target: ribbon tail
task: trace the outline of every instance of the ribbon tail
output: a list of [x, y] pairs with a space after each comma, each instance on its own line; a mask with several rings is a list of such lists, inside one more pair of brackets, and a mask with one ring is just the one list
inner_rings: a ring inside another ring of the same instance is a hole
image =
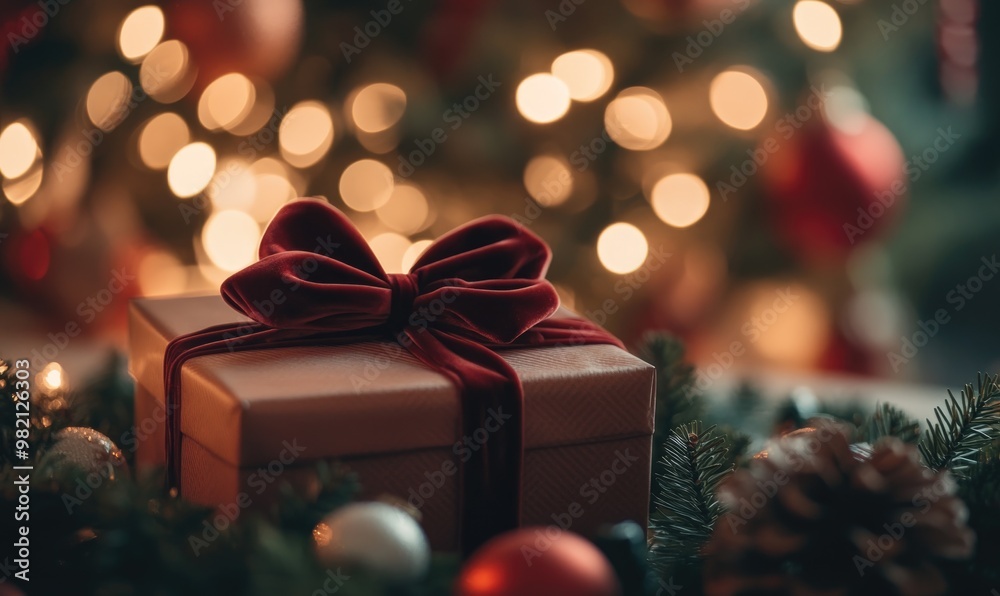
[[495, 351], [472, 340], [434, 330], [409, 330], [406, 335], [413, 341], [409, 350], [420, 360], [448, 377], [458, 388], [461, 401], [462, 469], [459, 502], [463, 504], [461, 515], [461, 545], [467, 555], [495, 535], [517, 528], [520, 524], [523, 456], [523, 390], [515, 371]]

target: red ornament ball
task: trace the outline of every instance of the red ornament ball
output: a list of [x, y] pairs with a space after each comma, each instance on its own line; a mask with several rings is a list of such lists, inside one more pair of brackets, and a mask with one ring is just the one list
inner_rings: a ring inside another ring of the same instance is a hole
[[[771, 138], [770, 150], [766, 144], [758, 152], [765, 151], [770, 157], [761, 168], [764, 192], [771, 205], [772, 219], [779, 234], [790, 247], [811, 257], [836, 258], [845, 256], [853, 247], [880, 237], [900, 217], [906, 197], [907, 185], [902, 150], [892, 133], [882, 124], [866, 113], [857, 113], [842, 127], [833, 126], [818, 114], [795, 130], [788, 129], [789, 139], [782, 141], [780, 135]], [[778, 141], [778, 150], [774, 150], [774, 141]]]
[[198, 72], [197, 84], [202, 88], [223, 74], [236, 72], [273, 81], [286, 72], [299, 54], [304, 19], [302, 0], [250, 0], [209, 2], [204, 0], [174, 0], [164, 5], [168, 34], [186, 44]]
[[473, 554], [464, 567], [457, 581], [455, 595], [460, 596], [547, 596], [553, 594], [572, 594], [578, 596], [609, 596], [621, 594], [621, 590], [613, 568], [598, 548], [583, 538], [554, 526], [524, 528], [508, 532], [489, 541]]

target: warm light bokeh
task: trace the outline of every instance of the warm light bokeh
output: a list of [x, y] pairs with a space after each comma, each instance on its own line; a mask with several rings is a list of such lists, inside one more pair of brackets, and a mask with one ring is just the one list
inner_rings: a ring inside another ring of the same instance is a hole
[[726, 70], [715, 77], [711, 82], [709, 98], [711, 107], [716, 116], [728, 126], [741, 130], [750, 130], [759, 125], [767, 113], [768, 107], [767, 94], [762, 84], [753, 76], [741, 70]]
[[601, 263], [607, 270], [617, 274], [625, 274], [636, 270], [644, 263], [648, 254], [648, 243], [643, 233], [633, 225], [622, 222], [612, 224], [603, 230], [598, 239], [597, 246], [597, 252]]
[[282, 157], [291, 165], [301, 168], [312, 166], [325, 156], [332, 145], [334, 136], [334, 129], [332, 117], [328, 108], [320, 102], [311, 100], [298, 103], [292, 107], [282, 120], [279, 130], [279, 143]]
[[190, 142], [190, 131], [184, 119], [175, 113], [166, 112], [153, 117], [144, 124], [140, 132], [138, 142], [138, 149], [140, 158], [147, 167], [156, 170], [162, 170], [167, 168], [171, 159], [182, 147]]
[[710, 200], [709, 189], [701, 178], [693, 174], [687, 173], [679, 173], [666, 176], [656, 182], [651, 191], [650, 198], [654, 211], [659, 218], [669, 225], [680, 228], [688, 227], [701, 219], [708, 210]]
[[595, 100], [602, 96], [609, 90], [614, 79], [614, 70], [612, 62], [605, 54], [596, 50], [585, 49], [565, 53], [556, 58], [552, 64], [552, 74], [561, 80], [567, 87], [570, 98], [577, 101], [586, 102]]
[[184, 146], [173, 156], [168, 166], [167, 175], [168, 183], [171, 190], [176, 196], [183, 198], [191, 197], [201, 192], [209, 184], [215, 172], [216, 162], [215, 151], [207, 143], [198, 142]]
[[124, 59], [132, 63], [136, 63], [153, 50], [163, 37], [165, 26], [164, 12], [158, 7], [151, 4], [137, 8], [129, 13], [120, 26], [118, 36], [118, 46], [119, 52]]
[[606, 107], [604, 121], [608, 135], [621, 147], [636, 151], [653, 149], [661, 145], [668, 137], [672, 129], [672, 119], [661, 96], [653, 90], [643, 87], [632, 87], [622, 91]]
[[567, 112], [570, 106], [570, 92], [566, 84], [560, 79], [549, 73], [536, 73], [525, 78], [517, 87], [515, 99], [518, 111], [526, 119], [535, 123], [544, 124], [553, 122], [563, 117]]
[[339, 183], [339, 189], [341, 197], [347, 206], [357, 211], [364, 212], [372, 211], [384, 205], [389, 201], [395, 186], [393, 173], [386, 165], [378, 161], [370, 159], [363, 159], [350, 164], [342, 173]]
[[829, 52], [834, 50], [839, 46], [842, 36], [842, 24], [839, 16], [835, 9], [825, 2], [818, 0], [799, 0], [793, 10], [793, 21], [795, 29], [801, 40], [809, 47], [818, 51]]

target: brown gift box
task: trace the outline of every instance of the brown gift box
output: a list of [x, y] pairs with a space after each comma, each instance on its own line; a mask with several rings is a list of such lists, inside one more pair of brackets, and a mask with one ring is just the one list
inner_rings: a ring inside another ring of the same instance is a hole
[[[390, 493], [420, 508], [424, 528], [434, 550], [456, 550], [459, 546], [459, 467], [463, 450], [477, 445], [475, 437], [462, 437], [457, 389], [442, 375], [429, 369], [397, 345], [384, 341], [337, 346], [291, 347], [200, 356], [182, 366], [181, 448], [182, 452], [181, 488], [184, 499], [212, 507], [255, 506], [275, 499], [280, 481], [306, 493], [316, 490], [315, 461], [338, 460], [357, 473], [366, 499]], [[630, 520], [646, 523], [649, 494], [654, 371], [650, 365], [611, 345], [586, 345], [506, 350], [499, 352], [520, 376], [524, 392], [524, 444], [522, 525], [557, 524], [585, 535], [601, 524]], [[137, 380], [136, 401], [137, 466], [142, 470], [165, 465], [163, 360], [167, 343], [177, 336], [217, 324], [247, 321], [216, 296], [133, 300], [130, 309], [130, 371]], [[556, 316], [573, 316], [563, 309]]]

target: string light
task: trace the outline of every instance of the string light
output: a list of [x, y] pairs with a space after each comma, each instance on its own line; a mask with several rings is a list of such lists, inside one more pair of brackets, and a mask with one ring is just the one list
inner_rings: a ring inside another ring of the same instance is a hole
[[702, 179], [693, 174], [685, 173], [679, 173], [666, 176], [656, 182], [651, 191], [651, 201], [655, 214], [663, 221], [669, 225], [680, 228], [688, 227], [701, 219], [708, 210], [710, 197], [708, 188]]
[[515, 96], [515, 103], [520, 114], [529, 121], [542, 124], [551, 123], [563, 117], [567, 112], [570, 106], [570, 93], [566, 83], [550, 73], [538, 73], [529, 76], [522, 81], [517, 88]]
[[249, 163], [239, 159], [227, 159], [220, 164], [205, 192], [215, 210], [236, 209], [246, 211], [253, 205], [257, 192], [257, 178], [249, 168]]
[[622, 222], [610, 225], [601, 232], [597, 244], [597, 251], [600, 262], [610, 272], [618, 274], [625, 274], [637, 270], [645, 261], [648, 254], [648, 243], [643, 233], [633, 225]]
[[632, 87], [622, 91], [608, 105], [605, 111], [605, 127], [609, 135], [616, 143], [624, 148], [637, 151], [654, 149], [662, 144], [668, 137], [672, 128], [672, 120], [662, 97], [653, 90], [643, 87]]
[[382, 163], [371, 159], [363, 159], [350, 164], [342, 173], [339, 183], [339, 189], [341, 197], [347, 206], [357, 211], [364, 212], [373, 211], [384, 205], [389, 201], [395, 186], [393, 174], [389, 167]]
[[201, 142], [185, 145], [173, 157], [168, 166], [167, 174], [168, 184], [172, 192], [180, 198], [188, 198], [200, 193], [211, 182], [216, 166], [216, 158], [215, 151], [208, 144]]
[[550, 207], [562, 204], [570, 197], [573, 191], [573, 176], [568, 163], [563, 158], [549, 155], [540, 155], [529, 161], [525, 168], [523, 179], [526, 190], [541, 206]]
[[140, 68], [139, 79], [142, 88], [155, 100], [161, 103], [170, 103], [178, 101], [186, 95], [194, 85], [196, 73], [191, 61], [188, 49], [183, 43], [177, 40], [168, 40], [157, 45], [144, 59]]
[[392, 232], [386, 232], [373, 237], [369, 243], [371, 249], [387, 273], [400, 273], [404, 271], [403, 260], [406, 253], [412, 244], [405, 236]]
[[728, 126], [741, 130], [751, 130], [761, 123], [768, 110], [768, 101], [766, 92], [762, 84], [753, 76], [741, 70], [726, 70], [715, 77], [711, 82], [709, 98], [711, 107], [716, 116]]
[[397, 86], [385, 83], [375, 83], [364, 87], [352, 94], [347, 103], [351, 117], [355, 125], [359, 130], [369, 133], [378, 133], [386, 130], [393, 126], [401, 119], [407, 104], [407, 100], [405, 92]]
[[316, 164], [327, 152], [333, 144], [334, 130], [332, 117], [326, 106], [319, 102], [310, 100], [295, 104], [284, 117], [279, 128], [279, 144], [282, 156], [288, 163], [296, 167], [304, 168]]
[[376, 209], [377, 217], [386, 225], [396, 231], [406, 234], [411, 234], [419, 231], [423, 228], [429, 214], [428, 202], [423, 192], [417, 187], [411, 184], [395, 184], [387, 202]]
[[415, 242], [408, 247], [404, 253], [402, 259], [402, 271], [407, 272], [411, 270], [416, 262], [423, 253], [434, 241], [427, 239], [423, 239]]
[[126, 60], [132, 63], [137, 63], [153, 49], [161, 41], [165, 27], [165, 21], [163, 12], [158, 6], [147, 5], [135, 9], [126, 16], [119, 29], [118, 36], [118, 49], [121, 56]]
[[612, 63], [606, 55], [596, 50], [587, 49], [569, 52], [561, 55], [552, 62], [552, 74], [561, 80], [566, 85], [571, 99], [583, 102], [593, 101], [604, 95], [610, 88], [614, 78], [614, 71]]
[[98, 78], [89, 89], [86, 99], [86, 111], [92, 123], [103, 130], [110, 131], [121, 123], [127, 113], [125, 107], [132, 92], [132, 84], [122, 72], [112, 71]]
[[20, 205], [24, 203], [34, 195], [40, 189], [43, 179], [43, 168], [41, 164], [37, 164], [26, 174], [15, 180], [4, 179], [2, 186], [3, 191], [8, 200], [15, 205]]
[[198, 104], [198, 118], [202, 125], [209, 130], [225, 129], [231, 131], [244, 121], [250, 114], [255, 103], [256, 91], [253, 83], [245, 76], [239, 73], [229, 73], [214, 80], [204, 89]]
[[25, 174], [40, 157], [40, 148], [34, 132], [25, 122], [18, 121], [7, 126], [0, 134], [0, 174], [9, 179], [17, 178]]
[[793, 8], [793, 22], [797, 33], [802, 41], [812, 49], [824, 52], [831, 52], [838, 47], [842, 38], [842, 24], [839, 16], [835, 9], [825, 2], [818, 0], [799, 0]]
[[187, 271], [180, 261], [173, 255], [164, 251], [153, 251], [143, 257], [139, 264], [138, 271], [138, 278], [140, 290], [143, 296], [164, 296], [173, 295], [183, 292], [186, 288], [188, 276]]
[[190, 142], [190, 133], [185, 120], [175, 113], [168, 112], [153, 117], [144, 124], [139, 134], [138, 149], [140, 158], [147, 167], [156, 170], [166, 169], [172, 157], [185, 145]]
[[202, 231], [202, 244], [206, 253], [212, 264], [222, 270], [232, 272], [244, 268], [255, 260], [257, 253], [257, 246], [260, 240], [261, 232], [259, 225], [252, 217], [242, 211], [230, 210], [223, 210], [211, 214]]

